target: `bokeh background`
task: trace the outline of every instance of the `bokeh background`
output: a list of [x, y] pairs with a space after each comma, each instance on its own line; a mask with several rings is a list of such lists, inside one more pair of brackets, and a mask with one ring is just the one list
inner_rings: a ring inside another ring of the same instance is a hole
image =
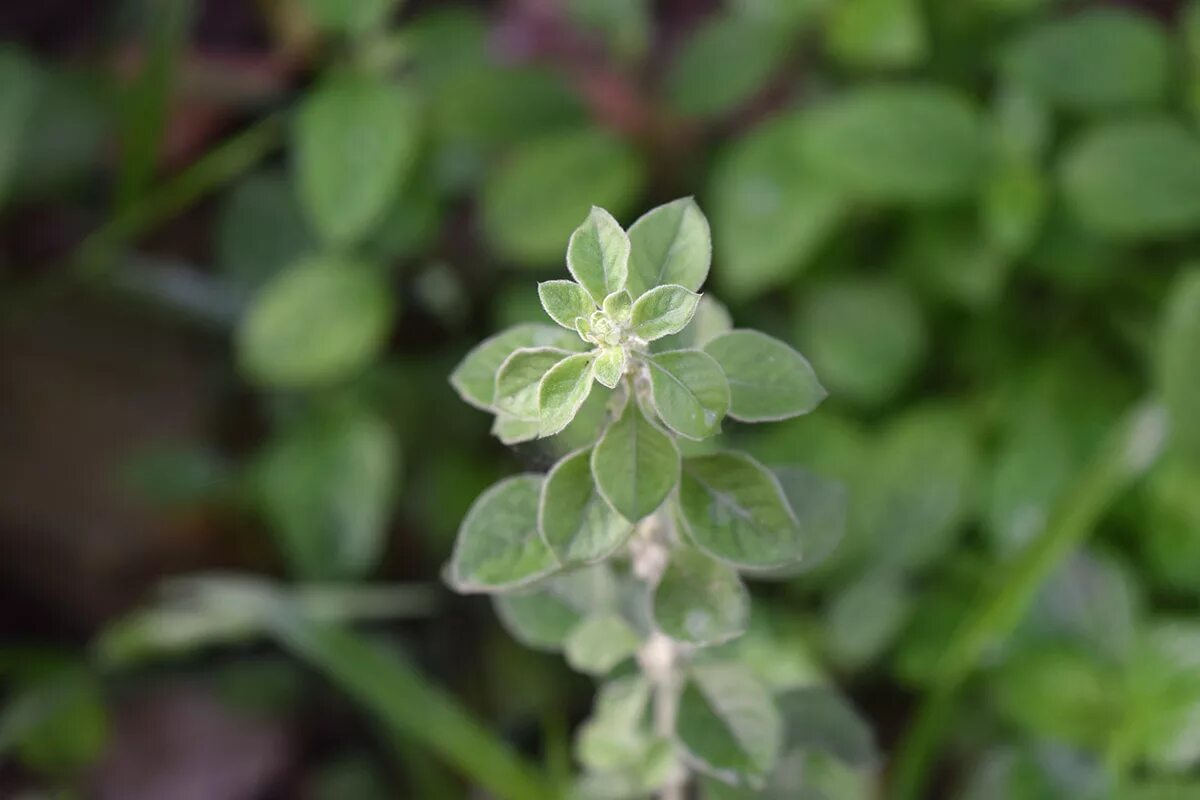
[[800, 578], [755, 585], [755, 624], [738, 646], [776, 689], [835, 683], [872, 726], [874, 746], [855, 766], [809, 770], [779, 798], [1200, 798], [1200, 135], [1200, 3], [1048, 0], [405, 0], [9, 0], [0, 12], [0, 797], [141, 800], [520, 797], [526, 771], [565, 785], [572, 770], [571, 732], [590, 708], [593, 686], [559, 659], [513, 642], [485, 600], [454, 597], [438, 580], [458, 523], [474, 496], [498, 477], [551, 464], [554, 454], [535, 443], [508, 450], [489, 437], [487, 416], [456, 398], [445, 377], [471, 345], [504, 326], [540, 318], [534, 281], [561, 274], [567, 237], [594, 203], [628, 224], [653, 204], [693, 194], [711, 219], [715, 251], [709, 287], [739, 323], [771, 332], [807, 354], [831, 396], [807, 418], [725, 434], [770, 464], [797, 464], [848, 487], [846, 535], [831, 564]]

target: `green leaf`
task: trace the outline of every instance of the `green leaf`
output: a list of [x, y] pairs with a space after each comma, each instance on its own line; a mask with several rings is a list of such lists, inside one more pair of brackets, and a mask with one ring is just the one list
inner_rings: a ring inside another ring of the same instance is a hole
[[387, 424], [370, 414], [338, 412], [310, 419], [273, 441], [254, 466], [254, 484], [261, 507], [271, 526], [293, 575], [308, 580], [360, 577], [376, 567], [385, 543], [386, 528], [400, 470], [400, 458], [394, 433]]
[[592, 390], [596, 352], [571, 356], [562, 360], [545, 374], [538, 386], [538, 401], [539, 435], [545, 437], [559, 433], [571, 422]]
[[927, 347], [927, 334], [920, 308], [910, 293], [902, 285], [883, 279], [844, 278], [818, 287], [808, 295], [797, 314], [800, 324], [798, 338], [824, 384], [833, 395], [863, 406], [877, 406], [892, 398], [912, 376], [918, 367]]
[[451, 374], [450, 383], [463, 400], [475, 407], [487, 411], [493, 411], [497, 373], [507, 358], [518, 349], [551, 347], [577, 351], [586, 347], [576, 334], [552, 326], [539, 324], [521, 324], [488, 338], [474, 347], [463, 359]]
[[832, 557], [846, 535], [848, 509], [847, 490], [845, 484], [794, 466], [786, 466], [772, 469], [797, 520], [803, 544], [801, 560], [777, 569], [769, 570], [749, 570], [756, 579], [786, 579], [815, 570]]
[[832, 185], [854, 196], [868, 201], [917, 204], [940, 202], [961, 198], [976, 188], [983, 163], [985, 133], [977, 111], [968, 100], [948, 89], [920, 84], [861, 87], [842, 94], [809, 112], [802, 144], [804, 156], [810, 167]]
[[538, 438], [538, 419], [523, 419], [500, 411], [493, 422], [491, 433], [504, 444], [509, 446], [533, 440]]
[[741, 664], [720, 662], [692, 666], [680, 699], [675, 733], [691, 762], [700, 770], [730, 783], [754, 786], [760, 785], [775, 765], [782, 741], [783, 723], [769, 693]]
[[1093, 8], [1033, 27], [1010, 46], [1004, 57], [1004, 68], [1008, 76], [1050, 101], [1068, 109], [1090, 111], [1146, 106], [1163, 101], [1169, 77], [1169, 56], [1167, 39], [1159, 25], [1146, 15], [1113, 8], [1101, 9]]
[[416, 97], [407, 89], [369, 76], [346, 73], [326, 78], [306, 97], [297, 114], [293, 140], [297, 186], [300, 199], [316, 231], [332, 245], [348, 245], [360, 239], [380, 221], [416, 161], [420, 118]]
[[632, 307], [630, 321], [634, 334], [647, 342], [680, 332], [691, 320], [695, 313], [701, 296], [679, 285], [662, 285], [649, 290], [640, 296]]
[[1184, 451], [1200, 460], [1200, 415], [1196, 414], [1197, 404], [1200, 399], [1200, 269], [1192, 267], [1180, 273], [1171, 286], [1158, 340], [1156, 364], [1159, 388], [1170, 417], [1173, 441]]
[[831, 56], [848, 65], [862, 67], [896, 68], [914, 66], [925, 58], [928, 45], [922, 11], [916, 0], [843, 0], [832, 5], [826, 20], [826, 40]]
[[707, 219], [690, 196], [656, 207], [639, 218], [628, 231], [631, 247], [627, 288], [635, 299], [654, 287], [669, 284], [676, 284], [693, 291], [698, 290], [707, 276], [711, 261], [712, 251], [711, 235]]
[[803, 537], [796, 518], [777, 479], [770, 471], [744, 453], [722, 452], [684, 460], [678, 498], [679, 508], [688, 536], [702, 551], [740, 567], [764, 569], [782, 566], [802, 558]]
[[242, 370], [256, 383], [285, 389], [330, 383], [344, 378], [365, 366], [382, 348], [394, 315], [389, 288], [381, 273], [367, 266], [331, 258], [314, 258], [296, 264], [268, 283], [239, 325], [237, 336], [238, 357]]
[[[7, 44], [0, 49], [0, 209], [5, 205], [12, 180], [23, 156], [23, 147], [28, 135], [32, 133], [30, 123], [34, 116], [39, 90], [40, 78], [37, 66], [23, 51], [14, 46]], [[39, 137], [46, 132], [38, 132]]]
[[660, 630], [672, 639], [699, 646], [711, 646], [733, 639], [745, 632], [750, 614], [750, 597], [740, 578], [732, 568], [691, 548], [685, 546], [672, 549], [669, 563], [654, 591], [652, 600], [654, 621]]
[[540, 382], [551, 369], [564, 359], [572, 355], [570, 351], [549, 347], [521, 348], [515, 351], [505, 360], [496, 373], [494, 406], [500, 413], [522, 420], [537, 420], [539, 416], [539, 404], [538, 395]]
[[609, 681], [602, 686], [597, 695], [593, 712], [587, 721], [580, 727], [576, 750], [580, 762], [589, 769], [600, 771], [618, 770], [637, 763], [649, 743], [645, 722], [652, 690], [649, 682], [643, 675], [634, 675]]
[[611, 294], [623, 289], [627, 281], [629, 256], [631, 245], [628, 236], [611, 214], [601, 208], [593, 206], [586, 219], [570, 237], [567, 250], [567, 266], [571, 274], [590, 294], [597, 304]]
[[781, 284], [800, 273], [845, 217], [848, 208], [843, 193], [819, 178], [801, 157], [800, 151], [805, 114], [791, 114], [761, 125], [746, 136], [734, 139], [720, 156], [713, 173], [710, 190], [714, 225], [720, 233], [715, 244], [718, 261], [724, 267], [716, 273], [723, 295], [745, 300]]
[[252, 175], [232, 190], [220, 209], [216, 235], [217, 261], [223, 272], [242, 289], [255, 290], [302, 257], [313, 253], [317, 249], [289, 181], [281, 171], [270, 171]]
[[684, 114], [694, 116], [718, 116], [734, 109], [751, 99], [782, 66], [789, 52], [787, 31], [745, 16], [717, 15], [708, 20], [687, 41], [670, 67], [666, 79], [666, 92], [671, 105]]
[[619, 214], [629, 209], [643, 182], [643, 168], [632, 151], [621, 141], [598, 130], [585, 129], [546, 136], [527, 142], [488, 176], [482, 195], [484, 230], [490, 242], [502, 257], [533, 266], [547, 265], [562, 257], [564, 245], [593, 203]]
[[615, 613], [608, 613], [590, 616], [574, 629], [566, 640], [564, 653], [568, 664], [575, 670], [592, 675], [604, 675], [635, 653], [640, 643], [637, 634], [621, 616]]
[[749, 422], [775, 421], [809, 413], [816, 408], [827, 395], [807, 360], [784, 342], [757, 331], [737, 330], [715, 337], [704, 346], [704, 350], [718, 362], [729, 384], [731, 399], [729, 415], [736, 419]]
[[874, 736], [869, 724], [839, 692], [827, 686], [811, 686], [789, 692], [779, 697], [779, 707], [786, 724], [786, 738], [788, 747], [813, 752], [825, 752], [847, 765], [863, 769], [871, 769], [879, 763], [879, 755]]
[[621, 289], [610, 294], [604, 298], [602, 308], [605, 314], [615, 322], [623, 324], [628, 321], [632, 311], [633, 299], [627, 289]]
[[1089, 130], [1067, 150], [1062, 161], [1060, 175], [1066, 202], [1081, 223], [1094, 232], [1121, 239], [1141, 239], [1181, 236], [1200, 226], [1200, 144], [1193, 132], [1165, 116], [1117, 121]]
[[653, 352], [663, 352], [684, 349], [699, 349], [713, 338], [732, 329], [732, 318], [726, 307], [709, 295], [703, 295], [700, 300], [697, 310], [689, 324], [679, 333], [656, 341], [652, 346]]
[[513, 637], [526, 646], [539, 650], [560, 651], [568, 636], [587, 615], [611, 607], [615, 601], [615, 585], [610, 570], [600, 565], [556, 574], [539, 583], [536, 589], [493, 595], [493, 604], [501, 621]]
[[720, 367], [712, 357], [700, 350], [680, 350], [652, 355], [645, 360], [650, 372], [652, 398], [654, 407], [668, 428], [685, 437], [696, 440], [707, 439], [720, 431], [720, 425], [730, 406], [730, 388]]
[[544, 310], [557, 324], [572, 331], [576, 330], [575, 322], [579, 317], [587, 318], [597, 309], [596, 303], [582, 286], [570, 280], [554, 280], [538, 283], [538, 295]]
[[908, 588], [897, 574], [892, 572], [877, 572], [867, 574], [838, 591], [827, 608], [825, 621], [827, 645], [834, 660], [843, 669], [858, 670], [874, 662], [893, 642], [909, 618], [913, 602]]
[[598, 492], [591, 473], [590, 460], [592, 451], [590, 447], [575, 452], [563, 458], [550, 470], [543, 485], [539, 509], [539, 526], [542, 537], [563, 565], [594, 562], [608, 557], [627, 540], [634, 527], [614, 511]]
[[622, 347], [613, 347], [602, 350], [596, 361], [595, 368], [595, 378], [603, 385], [611, 389], [616, 387], [624, 373], [626, 368], [627, 358], [626, 350]]
[[546, 576], [559, 568], [553, 554], [539, 535], [537, 522], [542, 476], [526, 474], [505, 479], [485, 491], [472, 505], [461, 525], [446, 576], [447, 583], [457, 591], [464, 593], [492, 592], [518, 588]]
[[387, 19], [396, 6], [398, 0], [356, 0], [348, 3], [343, 0], [303, 0], [304, 9], [320, 27], [331, 32], [347, 34], [362, 34], [387, 25]]
[[591, 460], [591, 467], [597, 488], [612, 507], [628, 521], [636, 523], [656, 510], [679, 481], [680, 455], [674, 440], [658, 428], [648, 419], [635, 399], [629, 398], [619, 418], [609, 426], [594, 449]]

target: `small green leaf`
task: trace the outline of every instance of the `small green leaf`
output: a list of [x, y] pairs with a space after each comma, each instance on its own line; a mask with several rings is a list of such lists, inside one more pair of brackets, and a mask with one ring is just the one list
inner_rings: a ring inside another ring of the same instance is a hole
[[803, 153], [809, 166], [832, 185], [864, 200], [912, 204], [940, 202], [965, 196], [976, 188], [983, 164], [985, 133], [979, 114], [967, 99], [948, 89], [920, 84], [869, 86], [843, 93], [810, 111], [803, 137]]
[[633, 299], [627, 289], [621, 289], [610, 294], [604, 299], [602, 308], [605, 314], [614, 322], [622, 324], [628, 321], [633, 307]]
[[651, 210], [638, 219], [629, 230], [631, 249], [629, 265], [628, 289], [635, 299], [654, 287], [667, 284], [677, 284], [694, 291], [700, 288], [708, 274], [712, 253], [711, 234], [707, 220], [691, 196], [665, 204]]
[[596, 380], [608, 388], [615, 388], [624, 374], [627, 361], [627, 354], [624, 348], [620, 347], [605, 348], [596, 360], [595, 371]]
[[568, 351], [549, 347], [536, 348], [521, 348], [513, 352], [502, 364], [496, 374], [494, 406], [498, 411], [521, 420], [537, 420], [539, 416], [538, 390], [541, 379], [557, 364], [572, 354]]
[[528, 647], [549, 651], [560, 651], [568, 636], [586, 616], [612, 607], [616, 600], [616, 585], [610, 570], [601, 565], [557, 573], [538, 583], [535, 589], [493, 595], [493, 604], [501, 621], [513, 637]]
[[687, 41], [668, 71], [665, 87], [671, 104], [682, 113], [695, 116], [715, 116], [731, 111], [751, 99], [782, 66], [790, 51], [787, 30], [746, 15], [716, 15], [706, 22]]
[[831, 6], [826, 25], [826, 36], [830, 53], [841, 62], [851, 66], [891, 68], [908, 67], [917, 64], [925, 57], [927, 49], [927, 36], [920, 6], [916, 0], [844, 0]]
[[1158, 383], [1171, 420], [1173, 441], [1184, 451], [1200, 459], [1200, 416], [1196, 412], [1200, 398], [1200, 269], [1193, 267], [1179, 274], [1171, 286], [1159, 336], [1157, 351], [1157, 367]]
[[539, 436], [545, 437], [560, 433], [572, 420], [592, 390], [596, 356], [595, 352], [575, 355], [562, 360], [546, 373], [538, 387]]
[[779, 567], [801, 559], [803, 538], [798, 522], [776, 477], [758, 462], [743, 453], [722, 452], [684, 460], [678, 497], [679, 509], [689, 537], [702, 551], [740, 567], [763, 569]]
[[584, 349], [585, 345], [578, 336], [554, 326], [530, 323], [514, 326], [481, 342], [466, 355], [450, 376], [450, 383], [463, 400], [481, 410], [493, 411], [497, 372], [507, 358], [519, 348], [553, 347], [577, 351]]
[[627, 520], [635, 523], [656, 510], [679, 481], [680, 455], [674, 440], [649, 421], [637, 401], [630, 398], [618, 419], [609, 426], [593, 451], [591, 462], [592, 471], [598, 489], [611, 506]]
[[326, 79], [305, 99], [298, 113], [293, 134], [298, 195], [315, 228], [331, 244], [346, 245], [362, 238], [382, 217], [416, 161], [420, 118], [415, 96], [405, 88], [362, 74], [339, 74]]
[[832, 597], [832, 601], [826, 611], [826, 625], [827, 645], [835, 662], [844, 669], [853, 670], [862, 668], [874, 662], [894, 642], [912, 611], [913, 601], [908, 588], [898, 574], [888, 571], [865, 574], [853, 583], [843, 587]]
[[447, 582], [457, 591], [464, 593], [496, 592], [524, 586], [557, 570], [558, 566], [553, 554], [539, 535], [537, 521], [542, 476], [527, 474], [505, 479], [491, 487], [476, 499], [461, 524], [447, 574]]
[[538, 438], [538, 419], [523, 419], [501, 412], [496, 415], [490, 432], [505, 445], [512, 445], [533, 440]]
[[582, 317], [588, 317], [597, 307], [595, 302], [585, 289], [577, 283], [567, 280], [555, 280], [538, 283], [538, 293], [543, 309], [559, 325], [570, 330], [576, 330], [576, 320]]
[[704, 351], [714, 358], [720, 366], [729, 384], [731, 397], [729, 416], [748, 422], [775, 421], [808, 413], [815, 409], [827, 395], [807, 360], [784, 342], [757, 331], [737, 330], [715, 337], [704, 346]]
[[648, 342], [679, 332], [690, 322], [695, 313], [701, 296], [681, 286], [675, 285], [664, 285], [648, 290], [633, 304], [630, 319], [634, 334]]
[[700, 646], [716, 645], [739, 636], [746, 630], [750, 608], [750, 597], [735, 570], [685, 545], [672, 550], [669, 563], [654, 591], [652, 602], [654, 621], [662, 632], [678, 641]]
[[564, 653], [568, 664], [575, 670], [592, 675], [604, 675], [635, 653], [640, 643], [637, 634], [622, 617], [614, 613], [589, 616], [567, 637]]
[[1179, 236], [1192, 232], [1200, 223], [1200, 144], [1193, 132], [1165, 116], [1117, 121], [1089, 130], [1067, 150], [1063, 158], [1060, 175], [1067, 205], [1084, 226], [1100, 234], [1130, 240]]
[[650, 742], [645, 721], [652, 691], [649, 681], [643, 675], [634, 675], [608, 681], [599, 689], [593, 713], [579, 730], [576, 752], [580, 762], [588, 769], [602, 771], [618, 770], [637, 763]]
[[687, 438], [699, 440], [713, 436], [720, 431], [720, 425], [730, 406], [730, 388], [720, 367], [712, 357], [700, 350], [681, 350], [651, 355], [646, 361], [650, 374], [653, 405], [668, 428]]
[[572, 234], [567, 248], [567, 266], [572, 276], [589, 292], [596, 303], [600, 303], [605, 297], [624, 288], [628, 274], [628, 265], [631, 244], [628, 236], [611, 214], [601, 208], [593, 207], [587, 218]]
[[1146, 15], [1113, 8], [1092, 8], [1032, 27], [1009, 48], [1004, 59], [1004, 67], [1009, 77], [1052, 102], [1072, 110], [1091, 111], [1151, 105], [1164, 99], [1169, 76], [1169, 46], [1161, 27]]
[[550, 470], [543, 485], [539, 509], [539, 525], [541, 534], [559, 561], [564, 564], [590, 563], [607, 557], [625, 542], [633, 531], [633, 526], [614, 511], [598, 492], [593, 479], [590, 466], [591, 448], [584, 448], [563, 458]]
[[653, 352], [662, 352], [685, 349], [699, 349], [713, 338], [732, 329], [732, 318], [726, 307], [710, 295], [703, 295], [700, 300], [697, 310], [691, 321], [680, 333], [655, 341], [652, 346]]
[[770, 694], [741, 664], [717, 662], [692, 666], [680, 699], [676, 727], [676, 736], [685, 749], [689, 760], [700, 770], [730, 783], [755, 787], [761, 785], [776, 763], [783, 739], [783, 722]]
[[381, 349], [394, 316], [389, 287], [380, 273], [366, 266], [327, 258], [303, 261], [277, 276], [265, 287], [241, 323], [237, 333], [239, 363], [250, 378], [264, 385], [291, 388], [335, 382], [365, 366]]
[[482, 193], [484, 230], [491, 244], [503, 257], [532, 266], [544, 266], [562, 258], [563, 248], [581, 218], [588, 214], [590, 200], [619, 214], [628, 210], [644, 179], [642, 166], [633, 151], [622, 141], [600, 130], [582, 129], [553, 134], [527, 141], [487, 177]]

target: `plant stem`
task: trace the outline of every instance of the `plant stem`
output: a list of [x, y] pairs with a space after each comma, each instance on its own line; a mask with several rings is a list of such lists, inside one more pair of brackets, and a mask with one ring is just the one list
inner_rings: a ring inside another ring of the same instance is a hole
[[932, 689], [900, 747], [895, 766], [892, 796], [900, 800], [915, 800], [926, 795], [924, 789], [928, 770], [947, 723], [955, 711], [958, 692], [987, 651], [999, 644], [1021, 620], [1043, 582], [1072, 550], [1090, 534], [1108, 506], [1159, 458], [1166, 435], [1166, 414], [1160, 406], [1143, 402], [1124, 417], [1058, 502], [1043, 532], [1009, 566], [994, 590], [982, 596], [968, 614], [945, 649]]

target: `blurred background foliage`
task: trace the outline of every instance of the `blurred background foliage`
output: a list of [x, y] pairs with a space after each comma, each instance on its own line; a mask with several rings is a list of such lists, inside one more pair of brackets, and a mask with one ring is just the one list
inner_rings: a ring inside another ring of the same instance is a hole
[[[725, 435], [767, 462], [847, 486], [845, 540], [816, 573], [756, 587], [753, 631], [734, 646], [793, 707], [789, 756], [764, 797], [1200, 798], [1200, 199], [1200, 3], [1169, 0], [500, 0], [490, 3], [377, 0], [46, 0], [0, 9], [0, 796], [31, 798], [421, 798], [554, 796], [571, 772], [570, 732], [591, 706], [589, 681], [505, 634], [486, 603], [450, 596], [437, 582], [458, 522], [477, 493], [501, 475], [550, 465], [554, 455], [536, 442], [509, 451], [489, 439], [486, 416], [458, 401], [445, 377], [470, 345], [504, 326], [541, 318], [533, 282], [560, 273], [567, 236], [595, 204], [627, 223], [656, 203], [693, 193], [710, 217], [715, 245], [711, 289], [740, 321], [792, 342], [810, 358], [831, 396], [815, 415], [749, 432], [731, 424]], [[873, 725], [873, 738], [810, 689], [836, 683]]]

